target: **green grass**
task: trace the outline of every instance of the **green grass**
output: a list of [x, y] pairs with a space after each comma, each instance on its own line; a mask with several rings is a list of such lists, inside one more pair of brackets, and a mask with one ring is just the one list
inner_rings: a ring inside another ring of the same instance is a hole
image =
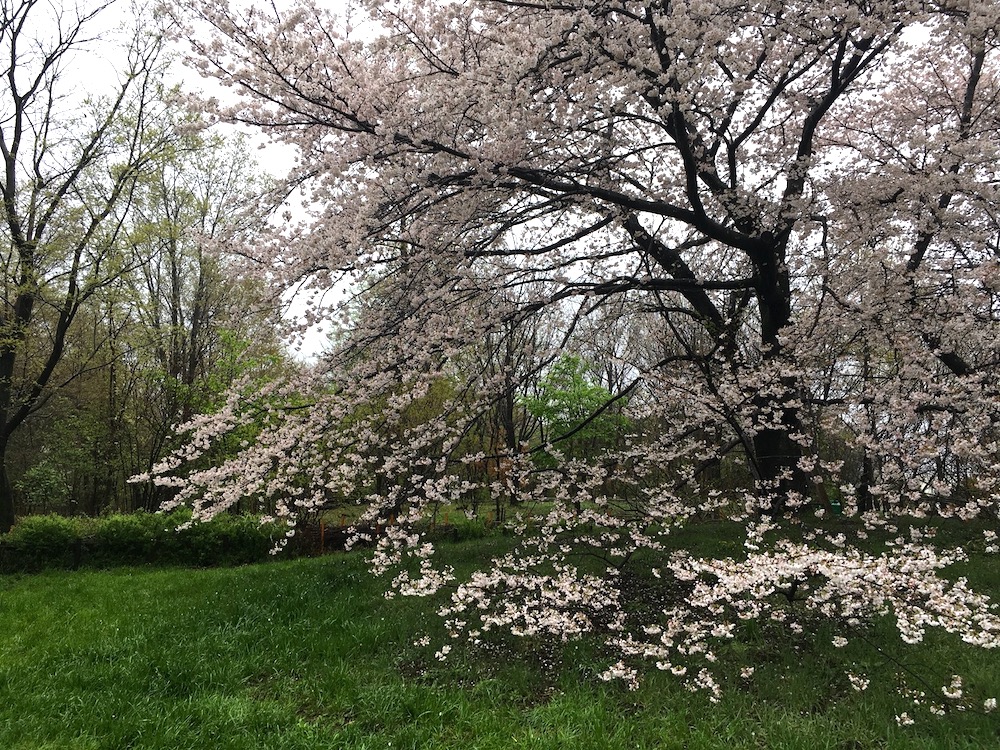
[[[437, 662], [431, 649], [412, 645], [418, 634], [437, 631], [432, 602], [383, 599], [379, 582], [367, 576], [362, 555], [338, 555], [235, 568], [56, 572], [0, 579], [0, 747], [12, 750], [162, 748], [268, 748], [481, 748], [788, 748], [846, 750], [874, 748], [1000, 748], [1000, 716], [964, 712], [937, 719], [913, 712], [912, 701], [881, 684], [904, 664], [940, 686], [952, 672], [964, 673], [972, 690], [1000, 697], [1000, 657], [936, 636], [930, 648], [903, 647], [885, 624], [875, 630], [871, 640], [889, 650], [891, 660], [856, 638], [846, 649], [834, 649], [823, 632], [792, 642], [763, 631], [749, 633], [732, 654], [760, 665], [748, 681], [733, 674], [721, 705], [686, 691], [671, 675], [651, 674], [636, 693], [595, 679], [601, 659], [588, 644], [572, 644], [560, 651], [537, 652], [520, 643], [478, 652], [456, 650], [448, 663]], [[508, 540], [492, 537], [455, 544], [446, 551], [457, 566], [467, 566]], [[992, 558], [969, 565], [979, 582], [1000, 590], [998, 560]], [[853, 665], [873, 678], [864, 694], [849, 689], [843, 671]], [[907, 710], [919, 720], [913, 727], [897, 728], [893, 716]]]

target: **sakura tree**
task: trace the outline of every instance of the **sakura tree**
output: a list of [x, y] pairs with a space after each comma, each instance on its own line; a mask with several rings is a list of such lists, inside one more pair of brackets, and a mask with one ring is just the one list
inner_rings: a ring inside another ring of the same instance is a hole
[[[717, 694], [717, 651], [750, 620], [797, 630], [823, 618], [848, 637], [878, 615], [893, 613], [904, 641], [915, 642], [933, 625], [986, 648], [1000, 645], [1000, 620], [991, 601], [937, 574], [964, 553], [937, 549], [916, 519], [955, 515], [997, 520], [1000, 222], [997, 194], [1000, 5], [968, 0], [724, 0], [577, 2], [403, 0], [356, 2], [334, 12], [306, 2], [284, 10], [192, 0], [182, 4], [195, 67], [233, 91], [219, 118], [260, 128], [298, 154], [287, 179], [303, 203], [257, 249], [259, 260], [283, 285], [352, 292], [311, 312], [340, 325], [335, 345], [309, 381], [278, 383], [264, 393], [234, 388], [224, 410], [189, 423], [190, 444], [153, 473], [205, 518], [251, 496], [289, 520], [335, 499], [354, 498], [366, 507], [356, 535], [377, 545], [373, 565], [401, 595], [451, 591], [442, 613], [450, 634], [475, 641], [500, 634], [564, 639], [595, 632], [613, 654], [607, 676], [633, 681], [644, 660]], [[584, 459], [559, 450], [563, 435], [546, 435], [547, 444], [471, 441], [477, 425], [521, 383], [537, 382], [564, 350], [584, 352], [602, 328], [623, 337], [602, 352], [617, 374], [616, 392], [593, 415], [627, 404], [628, 439]], [[515, 503], [520, 546], [462, 581], [436, 561], [423, 533], [428, 515], [484, 491]], [[676, 549], [669, 535], [708, 513], [745, 525], [744, 553], [734, 559], [708, 559]], [[236, 458], [207, 469], [197, 460], [215, 441], [253, 421], [260, 436]], [[482, 347], [515, 341], [541, 318], [552, 336], [520, 358], [484, 357]], [[657, 608], [635, 607], [636, 581], [669, 581], [670, 598]], [[894, 532], [899, 515], [914, 529], [905, 539]], [[959, 700], [950, 685], [938, 701]], [[851, 520], [829, 521], [835, 507]], [[887, 546], [872, 551], [879, 529]], [[532, 460], [542, 450], [555, 465]]]

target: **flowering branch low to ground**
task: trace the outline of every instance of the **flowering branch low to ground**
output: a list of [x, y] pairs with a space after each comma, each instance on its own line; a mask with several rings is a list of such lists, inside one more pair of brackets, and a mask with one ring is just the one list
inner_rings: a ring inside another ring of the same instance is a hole
[[[847, 546], [845, 531], [830, 534], [835, 544], [790, 542], [779, 538], [767, 552], [747, 550], [733, 557], [704, 557], [686, 550], [678, 551], [666, 538], [659, 549], [631, 557], [626, 564], [607, 565], [606, 548], [586, 550], [579, 546], [557, 545], [565, 552], [553, 554], [541, 530], [537, 539], [525, 539], [511, 552], [492, 561], [492, 566], [453, 585], [451, 574], [423, 576], [418, 586], [405, 574], [392, 582], [399, 593], [423, 595], [440, 588], [449, 601], [439, 609], [448, 638], [478, 644], [509, 635], [535, 643], [597, 638], [613, 663], [599, 676], [606, 680], [620, 680], [633, 690], [649, 665], [677, 676], [692, 690], [706, 690], [713, 701], [722, 697], [722, 675], [733, 672], [734, 645], [762, 628], [779, 643], [790, 644], [823, 631], [838, 650], [855, 640], [879, 648], [869, 640], [874, 623], [889, 619], [904, 644], [922, 644], [929, 630], [939, 629], [973, 646], [992, 649], [1000, 645], [1000, 610], [989, 598], [973, 591], [965, 580], [946, 571], [969, 560], [962, 546], [946, 550], [900, 537], [891, 538], [880, 555]], [[947, 710], [993, 710], [995, 699], [963, 694], [959, 674], [928, 698], [926, 681], [930, 676], [900, 671], [900, 690], [911, 690], [920, 705], [935, 714]], [[866, 548], [874, 546], [870, 535], [888, 530], [845, 520], [833, 528], [854, 530]], [[848, 670], [844, 674], [855, 691], [868, 688], [868, 677]], [[731, 537], [735, 525], [715, 521], [707, 526]], [[992, 531], [985, 532], [979, 551], [991, 548]], [[758, 665], [747, 661], [741, 674], [749, 679]], [[919, 526], [909, 526], [908, 538], [924, 535]], [[437, 653], [443, 659], [452, 648], [449, 644]], [[692, 523], [703, 534], [704, 523]]]

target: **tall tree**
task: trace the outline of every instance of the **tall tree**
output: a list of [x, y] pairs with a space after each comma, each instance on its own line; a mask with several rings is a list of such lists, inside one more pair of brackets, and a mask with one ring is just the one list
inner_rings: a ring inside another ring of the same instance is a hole
[[67, 338], [65, 353], [53, 377], [54, 384], [12, 439], [7, 462], [18, 493], [18, 507], [95, 514], [109, 508], [154, 510], [169, 494], [147, 485], [127, 485], [127, 480], [163, 456], [175, 425], [216, 406], [229, 382], [243, 375], [279, 371], [288, 364], [277, 335], [277, 305], [267, 299], [257, 274], [240, 275], [238, 250], [266, 218], [269, 183], [260, 176], [242, 138], [224, 139], [216, 133], [202, 131], [195, 119], [171, 106], [163, 113], [165, 126], [176, 132], [171, 144], [137, 181], [131, 202], [118, 206], [121, 251], [141, 262], [83, 302]]
[[[0, 530], [8, 530], [14, 521], [14, 503], [5, 458], [11, 437], [41, 401], [66, 350], [67, 339], [82, 304], [141, 260], [122, 252], [120, 209], [132, 199], [139, 176], [161, 156], [172, 135], [159, 122], [163, 35], [139, 24], [122, 43], [90, 35], [104, 20], [111, 4], [61, 6], [32, 0], [0, 5], [0, 55], [4, 60], [0, 139], [3, 170], [0, 180], [4, 211], [4, 243], [0, 273], [0, 331]], [[81, 82], [75, 67], [87, 59], [85, 52], [100, 43], [106, 49], [119, 49], [116, 72], [86, 98], [74, 95]]]
[[[598, 463], [570, 458], [518, 490], [554, 504], [542, 534], [522, 541], [531, 551], [500, 559], [455, 594], [451, 627], [561, 636], [601, 628], [627, 661], [644, 655], [669, 669], [675, 660], [698, 664], [696, 686], [713, 689], [710, 643], [732, 635], [719, 618], [795, 621], [794, 603], [850, 622], [894, 606], [905, 639], [920, 639], [922, 622], [934, 622], [990, 646], [998, 645], [990, 607], [959, 585], [942, 598], [934, 572], [946, 558], [915, 547], [872, 556], [810, 530], [804, 545], [771, 535], [775, 519], [799, 517], [823, 499], [816, 486], [843, 487], [848, 513], [876, 505], [888, 513], [996, 512], [998, 391], [997, 184], [1000, 4], [959, 0], [769, 0], [540, 2], [504, 0], [361, 2], [342, 18], [306, 3], [285, 12], [235, 9], [227, 2], [186, 2], [204, 33], [192, 34], [197, 65], [243, 95], [222, 116], [259, 126], [300, 153], [289, 180], [302, 189], [310, 217], [269, 245], [277, 272], [324, 287], [354, 273], [376, 279], [393, 297], [358, 321], [331, 357], [313, 410], [271, 410], [272, 428], [238, 460], [184, 477], [163, 477], [209, 516], [242, 492], [272, 495], [289, 515], [321, 502], [323, 493], [373, 471], [400, 478], [368, 497], [368, 520], [413, 525], [427, 507], [472, 491], [453, 472], [468, 425], [502, 398], [499, 389], [458, 389], [451, 410], [383, 446], [384, 429], [467, 349], [514, 320], [551, 307], [576, 311], [559, 333], [570, 349], [582, 318], [613, 302], [663, 338], [623, 366], [631, 424], [656, 425]], [[658, 569], [691, 595], [642, 629], [627, 614], [617, 571], [700, 510], [720, 509], [747, 521], [747, 563], [675, 557]], [[394, 581], [406, 594], [434, 591], [453, 574], [433, 567], [418, 535], [396, 526], [381, 542], [376, 568], [408, 556], [422, 559], [419, 578], [404, 570]], [[187, 452], [161, 467], [165, 474], [255, 412], [234, 393], [227, 413], [201, 423]], [[721, 494], [697, 486], [702, 470], [739, 450], [752, 483]], [[949, 462], [976, 467], [977, 478], [960, 499], [933, 457], [947, 444]], [[852, 491], [858, 471], [825, 450], [832, 434], [865, 454], [860, 491]], [[581, 573], [568, 558], [583, 550], [605, 559], [606, 576]], [[378, 400], [368, 420], [349, 420], [357, 404]], [[949, 597], [965, 615], [953, 621], [942, 607]], [[610, 488], [637, 500], [622, 508]], [[519, 301], [512, 313], [498, 299]]]

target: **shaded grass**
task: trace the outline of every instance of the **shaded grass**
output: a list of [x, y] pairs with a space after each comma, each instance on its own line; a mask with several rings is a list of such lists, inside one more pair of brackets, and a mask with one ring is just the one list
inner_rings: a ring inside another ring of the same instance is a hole
[[[822, 630], [794, 641], [763, 629], [750, 630], [727, 656], [758, 665], [751, 679], [730, 673], [721, 705], [687, 691], [669, 674], [651, 673], [636, 693], [597, 680], [602, 655], [591, 643], [573, 643], [559, 649], [535, 649], [523, 642], [457, 650], [446, 663], [412, 642], [423, 632], [438, 633], [432, 603], [425, 600], [385, 600], [360, 555], [348, 554], [226, 569], [56, 572], [0, 580], [0, 747], [13, 749], [234, 748], [702, 748], [1000, 748], [1000, 718], [965, 712], [934, 719], [914, 711], [912, 699], [885, 685], [904, 665], [940, 687], [954, 671], [966, 675], [969, 688], [985, 696], [1000, 695], [1000, 657], [935, 635], [927, 648], [904, 647], [885, 622], [869, 638], [892, 658], [859, 639], [838, 650]], [[492, 536], [447, 547], [445, 552], [458, 568], [471, 566], [510, 541]], [[996, 558], [976, 558], [966, 571], [997, 593], [1000, 571]], [[844, 669], [866, 674], [873, 685], [861, 694], [849, 688]], [[903, 710], [919, 719], [914, 727], [898, 728], [892, 718]]]

